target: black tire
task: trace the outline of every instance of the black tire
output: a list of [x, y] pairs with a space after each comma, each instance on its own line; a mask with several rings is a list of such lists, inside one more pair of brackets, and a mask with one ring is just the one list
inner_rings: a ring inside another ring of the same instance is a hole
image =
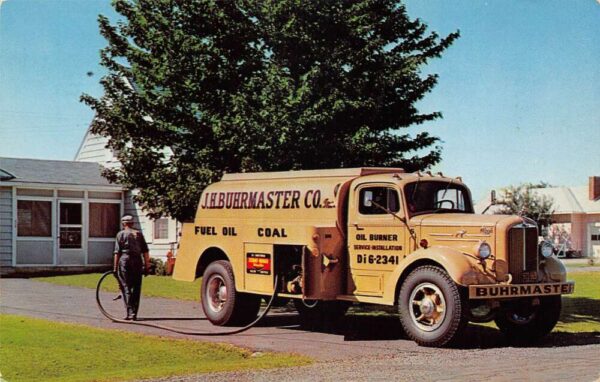
[[212, 263], [207, 267], [203, 275], [201, 290], [201, 301], [203, 310], [208, 320], [215, 325], [223, 326], [244, 325], [251, 322], [257, 317], [260, 306], [260, 296], [241, 293], [236, 291], [235, 286], [233, 271], [229, 262], [224, 260], [220, 260]]
[[321, 301], [294, 299], [294, 305], [300, 316], [300, 323], [303, 328], [311, 330], [329, 330], [335, 328], [348, 310], [350, 303], [343, 301]]
[[495, 322], [498, 327], [507, 337], [511, 343], [520, 344], [528, 344], [539, 340], [551, 332], [558, 321], [561, 311], [561, 296], [549, 296], [540, 298], [540, 304], [536, 306], [531, 305], [532, 300], [528, 299], [512, 302], [500, 308], [495, 318]]
[[400, 321], [407, 336], [421, 346], [438, 347], [448, 345], [456, 341], [468, 323], [468, 319], [466, 313], [467, 305], [462, 296], [457, 285], [443, 269], [435, 266], [421, 266], [411, 272], [401, 286], [398, 298], [398, 308], [400, 315]]

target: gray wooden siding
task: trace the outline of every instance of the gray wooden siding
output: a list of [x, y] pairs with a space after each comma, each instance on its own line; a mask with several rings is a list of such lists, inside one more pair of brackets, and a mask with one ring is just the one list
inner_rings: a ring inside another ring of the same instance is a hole
[[108, 138], [93, 134], [88, 131], [85, 136], [82, 145], [75, 158], [76, 161], [91, 162], [95, 162], [107, 167], [111, 168], [119, 166], [119, 162], [114, 160], [111, 149], [106, 148]]
[[107, 138], [92, 134], [88, 131], [85, 136], [84, 141], [79, 152], [78, 151], [77, 156], [74, 160], [79, 161], [94, 162], [101, 163], [106, 162], [109, 156], [105, 147], [108, 140]]
[[0, 266], [12, 266], [12, 229], [13, 225], [12, 206], [12, 188], [8, 187], [0, 187]]
[[95, 265], [99, 264], [101, 265], [112, 264], [114, 246], [114, 242], [102, 241], [88, 241], [88, 264]]
[[17, 265], [42, 264], [53, 265], [53, 253], [54, 241], [38, 241], [20, 240], [17, 242], [16, 261]]

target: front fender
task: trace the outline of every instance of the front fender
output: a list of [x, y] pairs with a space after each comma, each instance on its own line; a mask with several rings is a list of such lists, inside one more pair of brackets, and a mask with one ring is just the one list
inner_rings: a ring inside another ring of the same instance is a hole
[[551, 282], [566, 282], [567, 276], [566, 268], [563, 263], [559, 259], [554, 256], [545, 259], [543, 265], [542, 269], [545, 274], [544, 281]]
[[472, 284], [487, 284], [496, 282], [495, 276], [489, 269], [485, 270], [478, 259], [472, 255], [464, 253], [453, 248], [445, 247], [430, 247], [426, 249], [421, 248], [408, 255], [404, 260], [392, 273], [386, 282], [384, 296], [387, 304], [393, 304], [395, 300], [399, 284], [412, 270], [421, 265], [436, 265], [444, 269], [449, 275], [458, 285], [465, 286]]

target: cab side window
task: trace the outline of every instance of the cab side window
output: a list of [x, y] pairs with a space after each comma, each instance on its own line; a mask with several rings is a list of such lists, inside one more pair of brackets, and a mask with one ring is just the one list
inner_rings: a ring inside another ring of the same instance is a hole
[[359, 195], [359, 213], [365, 215], [383, 215], [388, 213], [380, 207], [383, 207], [394, 213], [400, 211], [399, 198], [397, 191], [388, 187], [368, 187], [360, 190]]

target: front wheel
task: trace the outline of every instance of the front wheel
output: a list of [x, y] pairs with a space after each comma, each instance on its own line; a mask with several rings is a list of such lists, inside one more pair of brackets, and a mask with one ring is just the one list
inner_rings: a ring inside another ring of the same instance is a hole
[[523, 343], [525, 344], [537, 341], [550, 333], [558, 321], [561, 310], [561, 296], [549, 296], [539, 298], [539, 304], [532, 304], [533, 300], [529, 299], [524, 299], [515, 301], [503, 306], [497, 314], [495, 320], [497, 326], [508, 338], [512, 343]]
[[229, 262], [222, 260], [211, 263], [206, 269], [203, 276], [201, 291], [201, 301], [203, 310], [208, 320], [215, 325], [223, 326], [232, 325], [244, 325], [251, 322], [257, 317], [261, 300], [259, 296], [236, 292], [233, 271]]
[[434, 347], [446, 345], [456, 340], [468, 322], [465, 312], [466, 306], [457, 286], [447, 273], [441, 268], [434, 266], [421, 266], [411, 272], [401, 286], [398, 298], [398, 307], [400, 315], [400, 320], [406, 334], [419, 345]]

